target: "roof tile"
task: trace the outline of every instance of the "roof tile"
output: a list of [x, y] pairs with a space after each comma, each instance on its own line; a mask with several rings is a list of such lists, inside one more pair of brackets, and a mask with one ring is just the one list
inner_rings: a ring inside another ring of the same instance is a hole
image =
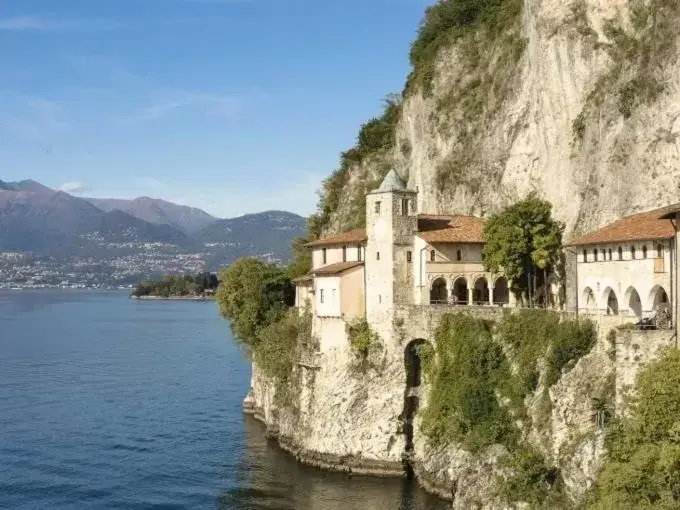
[[484, 219], [471, 216], [458, 215], [448, 216], [426, 215], [420, 215], [418, 218], [418, 236], [427, 242], [432, 244], [443, 243], [459, 243], [480, 244], [484, 244], [484, 229], [486, 222]]
[[675, 229], [671, 219], [662, 219], [666, 213], [678, 209], [678, 206], [670, 206], [628, 216], [607, 225], [601, 229], [571, 241], [567, 246], [579, 246], [631, 241], [669, 239], [675, 237]]
[[312, 271], [315, 276], [332, 276], [337, 275], [354, 268], [359, 267], [364, 265], [364, 263], [359, 261], [354, 261], [350, 262], [342, 262], [333, 264], [325, 266]]

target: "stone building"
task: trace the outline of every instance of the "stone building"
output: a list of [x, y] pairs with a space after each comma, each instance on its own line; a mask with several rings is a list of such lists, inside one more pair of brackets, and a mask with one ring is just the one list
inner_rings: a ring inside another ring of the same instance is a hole
[[669, 304], [674, 296], [676, 286], [673, 277], [676, 267], [675, 242], [676, 230], [672, 220], [665, 216], [672, 208], [664, 208], [621, 218], [597, 231], [572, 241], [567, 248], [576, 252], [577, 305], [579, 312], [584, 313], [628, 316], [633, 321], [653, 316], [661, 304]]
[[313, 313], [316, 333], [323, 339], [322, 349], [329, 348], [344, 340], [345, 325], [359, 317], [365, 317], [378, 332], [382, 326], [389, 328], [394, 307], [400, 305], [452, 307], [457, 306], [514, 306], [514, 300], [508, 280], [501, 274], [493, 274], [485, 271], [482, 259], [484, 219], [462, 215], [438, 216], [417, 214], [417, 191], [408, 190], [395, 171], [390, 171], [379, 188], [369, 193], [366, 199], [366, 229], [354, 230], [309, 243], [308, 247], [312, 250], [312, 272], [296, 281], [297, 307], [307, 306]]

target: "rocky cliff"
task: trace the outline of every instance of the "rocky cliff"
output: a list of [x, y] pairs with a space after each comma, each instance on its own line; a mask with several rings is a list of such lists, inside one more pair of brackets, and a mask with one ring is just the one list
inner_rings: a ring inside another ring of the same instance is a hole
[[363, 126], [356, 147], [343, 155], [343, 164], [326, 183], [319, 213], [312, 223], [314, 233], [336, 231], [361, 223], [360, 206], [364, 191], [392, 165], [419, 191], [419, 206], [422, 213], [465, 213], [487, 215], [535, 190], [553, 204], [558, 217], [566, 223], [568, 235], [585, 232], [625, 214], [677, 202], [677, 191], [680, 184], [680, 78], [678, 55], [680, 4], [677, 0], [510, 0], [475, 2], [463, 18], [458, 10], [468, 8], [466, 0], [445, 0], [429, 10], [412, 52], [413, 71], [403, 93], [389, 101], [384, 116]]

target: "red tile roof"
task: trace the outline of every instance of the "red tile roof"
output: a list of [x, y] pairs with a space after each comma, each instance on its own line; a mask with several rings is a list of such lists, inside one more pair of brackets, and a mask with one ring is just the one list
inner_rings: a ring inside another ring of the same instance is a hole
[[480, 244], [484, 244], [484, 228], [486, 221], [481, 218], [470, 216], [456, 215], [450, 216], [420, 215], [418, 218], [418, 236], [429, 243], [433, 244], [452, 243], [459, 243]]
[[305, 246], [310, 247], [325, 246], [343, 244], [358, 244], [365, 243], [367, 240], [366, 229], [357, 229], [335, 235], [309, 243]]
[[630, 241], [669, 239], [675, 237], [675, 229], [671, 220], [662, 217], [679, 209], [678, 205], [675, 205], [624, 217], [606, 226], [599, 230], [578, 238], [570, 242], [567, 246], [579, 246]]
[[313, 271], [314, 276], [332, 276], [337, 275], [354, 268], [359, 267], [365, 264], [362, 262], [354, 261], [352, 262], [344, 262], [333, 264], [319, 268]]

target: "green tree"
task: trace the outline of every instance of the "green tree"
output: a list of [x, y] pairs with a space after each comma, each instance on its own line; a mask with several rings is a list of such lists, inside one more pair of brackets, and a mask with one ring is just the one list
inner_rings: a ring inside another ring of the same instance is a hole
[[284, 268], [253, 258], [243, 258], [236, 261], [229, 267], [223, 270], [220, 276], [221, 283], [216, 293], [221, 315], [231, 321], [231, 329], [237, 339], [250, 347], [255, 347], [259, 340], [258, 333], [264, 328], [279, 320], [290, 306], [294, 304], [294, 288]]
[[562, 258], [562, 240], [564, 225], [552, 218], [552, 205], [548, 202], [540, 199], [533, 193], [525, 199], [509, 207], [490, 218], [485, 227], [484, 263], [487, 271], [498, 272], [502, 270], [512, 282], [514, 293], [528, 296], [530, 305], [533, 305], [537, 286], [542, 285], [547, 286], [548, 275], [555, 271]]
[[610, 428], [607, 434], [608, 461], [599, 477], [597, 485], [589, 506], [594, 509], [680, 509], [680, 351], [672, 349], [667, 351], [660, 360], [649, 365], [639, 376], [637, 394], [629, 417]]
[[291, 262], [287, 267], [286, 272], [289, 278], [294, 279], [307, 274], [311, 271], [312, 265], [311, 251], [307, 247], [306, 245], [308, 241], [304, 238], [295, 238], [292, 243], [292, 249], [293, 257]]

